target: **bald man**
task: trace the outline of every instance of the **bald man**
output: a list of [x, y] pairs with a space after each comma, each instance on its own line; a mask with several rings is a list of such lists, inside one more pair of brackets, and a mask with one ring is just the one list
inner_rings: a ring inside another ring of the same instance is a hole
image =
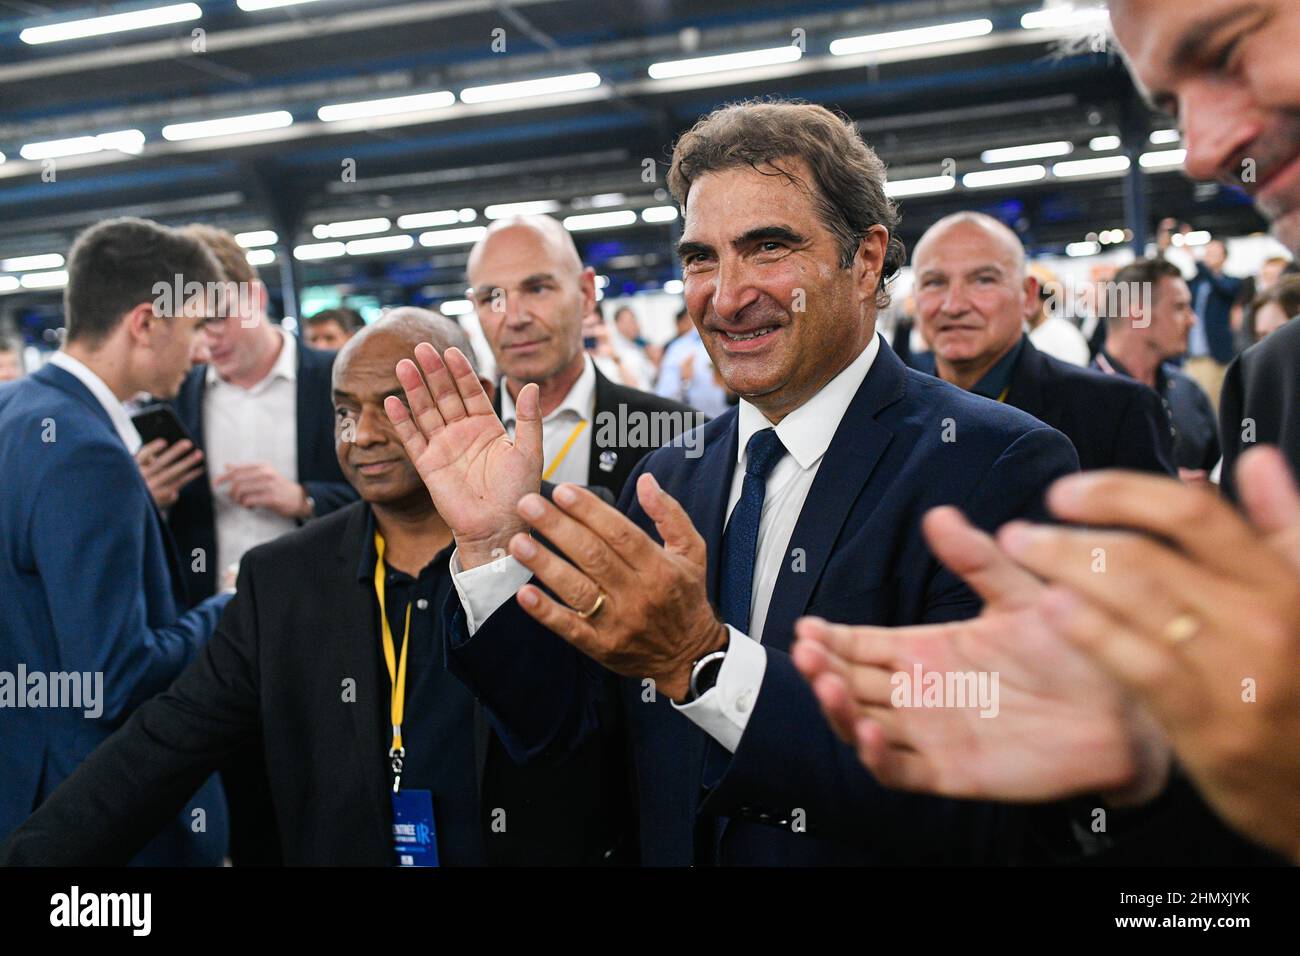
[[1118, 467], [1175, 475], [1170, 427], [1159, 396], [1145, 385], [1079, 368], [1037, 351], [1026, 333], [1026, 324], [1040, 306], [1038, 280], [1027, 271], [1024, 248], [1016, 235], [1001, 222], [981, 213], [963, 212], [940, 219], [920, 239], [913, 252], [917, 314], [921, 333], [933, 351], [937, 376], [964, 389], [1020, 409], [1064, 433], [1075, 446], [1083, 470]]
[[603, 487], [616, 497], [641, 457], [708, 420], [687, 405], [609, 381], [596, 367], [583, 348], [582, 322], [595, 303], [595, 271], [583, 265], [570, 235], [558, 221], [544, 215], [496, 220], [470, 254], [467, 271], [472, 302], [502, 377], [494, 408], [512, 437], [516, 423], [515, 400], [524, 384], [537, 383], [543, 420], [544, 480]]
[[[393, 368], [421, 341], [474, 354], [455, 322], [423, 310], [399, 308], [346, 343], [332, 369], [337, 462], [362, 499], [300, 530], [251, 550], [241, 563], [237, 594], [204, 655], [93, 754], [0, 849], [6, 863], [49, 865], [124, 863], [218, 765], [260, 741], [284, 863], [291, 865], [540, 864], [572, 865], [603, 861], [619, 844], [615, 810], [622, 763], [607, 757], [601, 740], [561, 768], [520, 769], [511, 764], [468, 691], [444, 670], [440, 607], [451, 586], [447, 568], [452, 536], [406, 456], [382, 407], [385, 397], [401, 393]], [[390, 759], [392, 682], [404, 686], [400, 768]], [[385, 655], [386, 636], [401, 667], [390, 681]]]

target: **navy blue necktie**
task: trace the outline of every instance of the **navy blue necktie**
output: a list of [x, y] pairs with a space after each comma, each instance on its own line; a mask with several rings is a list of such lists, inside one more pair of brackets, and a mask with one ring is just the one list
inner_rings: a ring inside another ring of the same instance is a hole
[[786, 450], [773, 428], [766, 428], [753, 434], [746, 445], [746, 469], [741, 495], [732, 511], [724, 534], [720, 573], [719, 607], [724, 622], [748, 635], [755, 560], [767, 479], [777, 462], [786, 454]]

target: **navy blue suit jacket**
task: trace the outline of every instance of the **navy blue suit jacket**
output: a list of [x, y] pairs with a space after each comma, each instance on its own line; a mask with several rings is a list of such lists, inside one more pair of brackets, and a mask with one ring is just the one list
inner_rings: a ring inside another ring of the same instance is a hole
[[1065, 434], [1075, 446], [1082, 470], [1121, 468], [1176, 476], [1171, 430], [1161, 398], [1154, 390], [1137, 381], [1075, 366], [1036, 350], [1026, 335], [1013, 372], [1005, 403], [1028, 413]]
[[[788, 545], [804, 558], [785, 563], [776, 584], [761, 640], [768, 660], [760, 692], [736, 753], [728, 753], [660, 696], [649, 702], [641, 681], [621, 678], [618, 687], [635, 767], [642, 860], [647, 865], [683, 865], [708, 861], [755, 865], [998, 862], [1014, 860], [1025, 821], [1016, 808], [896, 792], [881, 787], [830, 730], [806, 681], [789, 657], [795, 619], [807, 613], [854, 624], [902, 625], [963, 619], [976, 615], [981, 603], [965, 584], [935, 561], [920, 535], [920, 519], [934, 505], [956, 504], [978, 525], [989, 530], [1016, 516], [1042, 517], [1042, 494], [1053, 479], [1077, 469], [1076, 454], [1065, 436], [1023, 413], [908, 369], [884, 346], [835, 432]], [[448, 665], [483, 702], [512, 755], [519, 761], [560, 760], [597, 729], [603, 669], [539, 626], [509, 600], [469, 638], [455, 593], [446, 607], [455, 631]], [[704, 426], [703, 454], [692, 460], [682, 447], [665, 447], [646, 457], [626, 485], [618, 507], [657, 541], [657, 533], [635, 498], [636, 478], [646, 469], [682, 504], [709, 546], [708, 593], [715, 606], [726, 504], [737, 457], [737, 413], [733, 410]]]
[[[318, 518], [358, 499], [357, 493], [343, 477], [336, 458], [331, 376], [335, 352], [308, 348], [299, 338], [297, 346], [297, 456], [298, 480], [315, 502], [315, 514]], [[189, 602], [193, 604], [215, 593], [219, 579], [216, 564], [217, 543], [211, 483], [212, 476], [206, 471], [183, 489], [168, 515], [168, 523], [182, 558]], [[188, 374], [174, 403], [175, 411], [201, 449], [204, 445], [204, 398], [206, 391], [207, 365], [199, 365]], [[196, 572], [191, 556], [199, 548], [207, 558]]]
[[[182, 614], [180, 568], [164, 527], [135, 462], [102, 406], [76, 377], [56, 366], [46, 366], [29, 378], [0, 389], [0, 460], [6, 463], [0, 489], [0, 670], [14, 674], [21, 663], [28, 672], [85, 672], [102, 674], [102, 715], [88, 719], [81, 708], [6, 709], [0, 719], [0, 760], [5, 776], [0, 792], [0, 840], [17, 826], [144, 700], [167, 687], [208, 639], [229, 596], [215, 598]], [[213, 777], [137, 861], [161, 865], [219, 865], [226, 846], [225, 803]], [[191, 809], [204, 809], [206, 831], [193, 832]]]

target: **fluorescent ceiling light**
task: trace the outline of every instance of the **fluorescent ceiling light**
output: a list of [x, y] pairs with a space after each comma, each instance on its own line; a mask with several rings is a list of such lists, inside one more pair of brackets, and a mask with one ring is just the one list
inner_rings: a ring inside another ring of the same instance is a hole
[[1089, 149], [1096, 152], [1103, 152], [1119, 148], [1121, 145], [1121, 137], [1114, 135], [1105, 135], [1092, 138], [1089, 142]]
[[1100, 157], [1071, 161], [1058, 162], [1052, 166], [1052, 175], [1063, 178], [1124, 172], [1130, 167], [1129, 157], [1122, 155], [1117, 156]]
[[566, 217], [563, 221], [564, 227], [571, 231], [577, 231], [625, 226], [635, 223], [638, 215], [632, 210], [623, 210], [611, 212], [584, 214]]
[[349, 221], [342, 221], [315, 225], [312, 229], [313, 236], [318, 239], [331, 239], [372, 234], [387, 231], [392, 227], [389, 219], [381, 217]]
[[830, 53], [837, 56], [880, 51], [982, 36], [992, 32], [993, 25], [990, 19], [977, 19], [883, 33], [842, 38], [832, 41], [829, 47]]
[[83, 38], [188, 21], [198, 19], [202, 13], [201, 9], [196, 3], [183, 3], [129, 12], [27, 28], [20, 32], [19, 39], [32, 45]]
[[955, 177], [949, 176], [936, 176], [899, 180], [891, 180], [886, 182], [884, 189], [886, 195], [891, 198], [938, 193], [953, 189], [956, 182]]
[[450, 90], [404, 96], [327, 105], [317, 110], [319, 120], [326, 122], [364, 118], [443, 108], [454, 105], [456, 98]]
[[4, 275], [0, 275], [0, 293], [10, 292], [20, 288], [21, 284], [17, 277]]
[[1040, 158], [1067, 155], [1073, 151], [1072, 143], [1065, 141], [1050, 142], [985, 150], [981, 154], [981, 161], [988, 164], [1019, 161]]
[[642, 210], [641, 215], [642, 220], [648, 223], [658, 223], [675, 221], [678, 217], [679, 213], [676, 207], [672, 205], [648, 207]]
[[316, 0], [236, 0], [239, 8], [246, 11], [257, 11], [312, 2], [316, 2]]
[[46, 272], [30, 273], [22, 276], [20, 282], [22, 287], [28, 289], [41, 289], [62, 287], [66, 285], [68, 278], [68, 271], [52, 271]]
[[663, 286], [663, 292], [670, 294], [681, 294], [684, 290], [684, 282], [679, 279], [673, 279], [665, 282]]
[[293, 123], [292, 114], [286, 111], [269, 112], [185, 123], [167, 125], [162, 128], [162, 136], [169, 141], [178, 141], [266, 130], [285, 127]]
[[415, 242], [414, 238], [409, 235], [397, 235], [353, 240], [346, 244], [346, 254], [350, 256], [388, 252], [403, 251], [411, 248]]
[[313, 260], [331, 258], [343, 256], [346, 251], [344, 243], [336, 241], [316, 244], [306, 244], [295, 247], [293, 253], [295, 258], [299, 260]]
[[625, 194], [621, 193], [606, 193], [604, 194], [599, 194], [589, 197], [585, 200], [585, 204], [593, 208], [616, 206], [625, 204], [627, 200]]
[[1091, 241], [1081, 241], [1067, 244], [1065, 248], [1066, 255], [1072, 257], [1090, 256], [1099, 253], [1101, 248], [1099, 243]]
[[595, 284], [598, 289], [603, 289], [608, 286], [610, 280], [608, 276], [601, 274], [597, 274], [595, 277]]
[[541, 200], [488, 205], [484, 211], [485, 217], [492, 220], [514, 216], [523, 216], [543, 214], [557, 211], [561, 208], [558, 202], [551, 200]]
[[1034, 181], [1044, 178], [1047, 170], [1041, 165], [1029, 165], [995, 170], [977, 171], [965, 174], [962, 178], [962, 184], [968, 188], [982, 188]]
[[17, 272], [56, 269], [64, 265], [65, 260], [61, 254], [41, 254], [11, 258], [0, 261], [0, 270], [7, 272]]
[[35, 160], [93, 153], [108, 150], [114, 150], [135, 154], [141, 152], [146, 137], [140, 130], [121, 130], [102, 134], [83, 136], [25, 144], [20, 150], [20, 155], [26, 160]]
[[1194, 246], [1207, 244], [1211, 239], [1211, 235], [1208, 231], [1200, 230], [1186, 233], [1182, 235], [1182, 245]]
[[5, 154], [2, 152], [0, 152], [0, 164], [1, 164], [6, 161], [5, 160]]
[[271, 230], [259, 230], [235, 234], [235, 238], [239, 245], [245, 248], [251, 248], [274, 245], [278, 240], [278, 234]]
[[802, 50], [793, 43], [772, 48], [659, 62], [649, 66], [648, 73], [651, 78], [660, 79], [707, 74], [798, 61], [802, 55]]
[[1165, 145], [1174, 143], [1178, 143], [1181, 139], [1181, 134], [1179, 130], [1175, 129], [1159, 129], [1152, 131], [1149, 135], [1149, 142], [1154, 145]]
[[1058, 6], [1024, 14], [1021, 19], [1021, 27], [1025, 29], [1046, 29], [1098, 25], [1109, 22], [1109, 13], [1104, 6]]
[[471, 226], [454, 229], [441, 230], [422, 233], [419, 237], [420, 244], [427, 247], [436, 247], [475, 243], [486, 234], [486, 226]]
[[400, 216], [396, 222], [398, 229], [415, 229], [451, 225], [461, 221], [460, 212], [454, 209], [450, 209]]
[[1181, 167], [1185, 161], [1186, 149], [1177, 149], [1175, 150], [1168, 150], [1147, 152], [1140, 155], [1139, 160], [1140, 166], [1147, 169]]
[[246, 255], [246, 259], [250, 265], [257, 266], [268, 265], [275, 261], [276, 255], [274, 249], [264, 248], [250, 250]]
[[466, 88], [460, 94], [461, 101], [468, 104], [482, 103], [590, 89], [601, 85], [601, 77], [592, 71], [582, 73]]
[[455, 299], [443, 302], [439, 307], [440, 312], [446, 316], [456, 316], [471, 313], [474, 309], [473, 303], [467, 299]]

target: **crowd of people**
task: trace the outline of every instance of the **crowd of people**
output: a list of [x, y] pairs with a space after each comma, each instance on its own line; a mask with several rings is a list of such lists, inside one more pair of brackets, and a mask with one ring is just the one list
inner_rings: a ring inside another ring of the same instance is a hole
[[[1300, 862], [1300, 326], [1289, 262], [1271, 260], [1250, 283], [1227, 276], [1222, 242], [1179, 264], [1178, 222], [1160, 222], [1155, 250], [1103, 278], [1092, 329], [1053, 315], [1018, 234], [983, 212], [958, 212], [933, 222], [908, 254], [880, 160], [849, 121], [818, 105], [771, 100], [726, 105], [704, 116], [674, 144], [668, 186], [684, 217], [677, 245], [685, 299], [670, 342], [649, 344], [630, 305], [602, 314], [595, 275], [558, 219], [537, 215], [494, 220], [468, 255], [465, 281], [494, 375], [455, 318], [403, 305], [368, 324], [345, 307], [305, 318], [300, 337], [269, 318], [267, 293], [234, 237], [209, 225], [112, 218], [83, 232], [68, 253], [62, 347], [28, 377], [0, 386], [0, 664], [12, 674], [1, 732], [0, 863], [24, 865], [796, 865]], [[1188, 175], [1236, 182], [1243, 150], [1269, 158], [1251, 190], [1282, 244], [1300, 255], [1300, 187], [1293, 172], [1300, 87], [1283, 34], [1300, 42], [1300, 9], [1278, 4], [1268, 33], [1241, 26], [1247, 73], [1210, 54], [1196, 4], [1114, 0], [1111, 17], [1136, 81], [1186, 129]], [[894, 277], [910, 263], [918, 350], [878, 331]], [[161, 306], [158, 285], [188, 290]]]

